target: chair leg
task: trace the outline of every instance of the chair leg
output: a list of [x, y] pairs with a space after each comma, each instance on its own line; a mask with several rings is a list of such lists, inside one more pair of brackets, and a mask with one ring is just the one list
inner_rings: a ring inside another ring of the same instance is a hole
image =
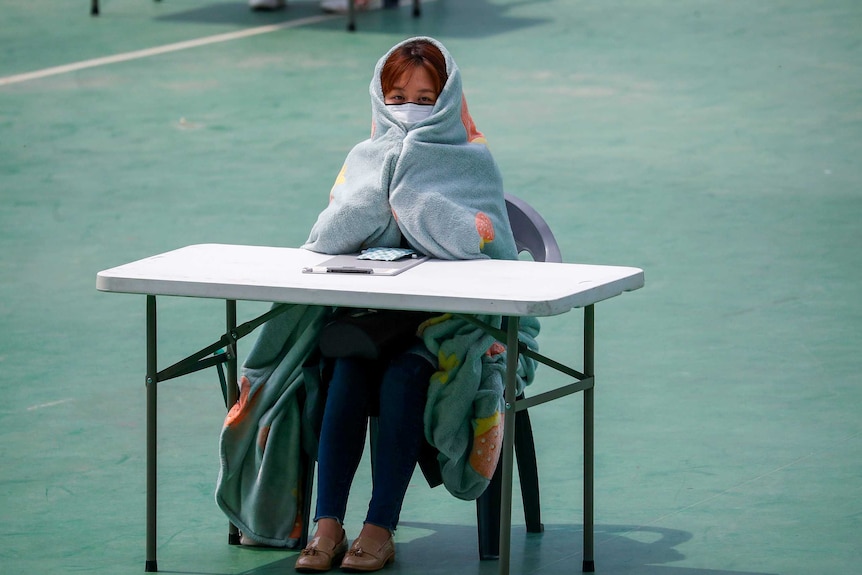
[[527, 532], [532, 533], [542, 533], [544, 529], [541, 519], [540, 494], [537, 465], [536, 453], [530, 420], [527, 410], [523, 410], [516, 413], [515, 440], [515, 450], [521, 489]]
[[502, 465], [498, 465], [490, 483], [481, 496], [476, 500], [477, 516], [477, 525], [480, 560], [499, 559], [500, 529], [500, 509], [502, 493]]
[[[540, 497], [536, 454], [530, 419], [526, 409], [516, 413], [515, 436], [515, 456], [517, 461], [527, 532], [532, 533], [542, 533], [544, 529], [541, 519]], [[480, 559], [499, 559], [500, 513], [502, 490], [502, 466], [498, 465], [490, 484], [483, 494], [476, 500], [479, 548]]]
[[91, 15], [95, 16], [99, 15], [100, 11], [99, 10], [99, 0], [91, 0], [91, 12], [90, 10]]

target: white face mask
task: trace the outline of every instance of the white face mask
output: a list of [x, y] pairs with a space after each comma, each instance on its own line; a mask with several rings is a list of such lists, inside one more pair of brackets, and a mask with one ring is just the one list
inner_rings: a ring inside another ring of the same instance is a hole
[[402, 104], [387, 104], [386, 106], [396, 119], [406, 124], [413, 124], [426, 119], [431, 115], [433, 109], [433, 105], [421, 105], [413, 103], [406, 103]]

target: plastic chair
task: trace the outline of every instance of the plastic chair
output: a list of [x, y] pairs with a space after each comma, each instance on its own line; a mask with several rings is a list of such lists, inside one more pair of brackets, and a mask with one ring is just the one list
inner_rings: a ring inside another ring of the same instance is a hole
[[[508, 215], [518, 251], [529, 253], [535, 261], [561, 262], [562, 258], [557, 242], [551, 230], [540, 214], [522, 199], [506, 194], [505, 198]], [[536, 453], [528, 411], [524, 409], [516, 413], [515, 430], [515, 456], [518, 468], [527, 532], [540, 534], [544, 529], [541, 519]], [[478, 541], [480, 560], [499, 559], [500, 513], [502, 490], [502, 465], [498, 465], [491, 482], [483, 494], [476, 500]], [[303, 522], [300, 546], [305, 548], [308, 538], [316, 458], [305, 452], [303, 463], [306, 469], [303, 502]], [[426, 443], [425, 451], [420, 457], [419, 465], [429, 484], [432, 488], [442, 483], [439, 468], [436, 463], [436, 450]], [[372, 470], [373, 475], [374, 446], [376, 435], [376, 418], [372, 417], [370, 426]]]
[[535, 261], [561, 263], [562, 259], [561, 253], [556, 240], [549, 226], [539, 213], [525, 201], [507, 193], [505, 197], [508, 215], [518, 251], [520, 253], [525, 251], [529, 253]]

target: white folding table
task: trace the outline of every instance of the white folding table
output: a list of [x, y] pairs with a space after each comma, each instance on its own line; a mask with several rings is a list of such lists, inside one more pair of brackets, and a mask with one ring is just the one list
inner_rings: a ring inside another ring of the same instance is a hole
[[[98, 272], [97, 289], [108, 292], [143, 294], [147, 296], [146, 336], [147, 442], [147, 510], [146, 571], [157, 571], [156, 548], [156, 461], [157, 387], [160, 382], [221, 363], [227, 363], [228, 403], [236, 402], [237, 384], [236, 341], [288, 307], [278, 305], [254, 319], [237, 326], [236, 301], [248, 301], [429, 311], [456, 313], [490, 332], [507, 346], [506, 408], [502, 460], [502, 490], [499, 573], [509, 573], [515, 412], [580, 391], [584, 392], [584, 514], [583, 571], [594, 571], [593, 540], [593, 394], [594, 304], [644, 286], [644, 274], [639, 268], [525, 261], [476, 260], [464, 261], [429, 260], [394, 277], [359, 274], [303, 274], [302, 268], [318, 265], [330, 256], [301, 249], [201, 243]], [[157, 364], [157, 296], [180, 296], [226, 300], [226, 332], [215, 343], [160, 371]], [[583, 373], [532, 351], [518, 341], [520, 316], [554, 316], [576, 308], [584, 308]], [[518, 401], [515, 396], [516, 372], [520, 352], [575, 379], [570, 383]], [[506, 332], [476, 321], [473, 314], [492, 314], [508, 317]], [[212, 355], [223, 348], [227, 353]]]

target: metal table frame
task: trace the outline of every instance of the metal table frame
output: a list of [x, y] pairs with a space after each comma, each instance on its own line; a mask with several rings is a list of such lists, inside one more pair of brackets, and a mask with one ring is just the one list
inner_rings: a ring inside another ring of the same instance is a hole
[[[510, 571], [511, 524], [513, 488], [515, 413], [578, 392], [584, 392], [583, 445], [583, 572], [595, 571], [594, 549], [594, 304], [584, 307], [583, 331], [584, 335], [583, 373], [529, 349], [518, 340], [519, 316], [507, 316], [507, 330], [497, 329], [466, 314], [456, 314], [488, 332], [516, 353], [507, 354], [506, 386], [504, 399], [506, 411], [501, 460], [502, 482], [499, 572], [504, 575]], [[236, 347], [238, 340], [289, 308], [289, 303], [278, 306], [250, 321], [237, 325], [237, 300], [225, 300], [226, 332], [214, 343], [160, 371], [158, 367], [157, 334], [157, 304], [155, 295], [146, 295], [146, 452], [147, 502], [146, 555], [145, 572], [158, 572], [157, 559], [157, 396], [159, 383], [224, 363], [227, 371], [225, 384], [226, 408], [232, 406], [238, 399], [238, 371]], [[577, 380], [547, 392], [516, 400], [517, 371], [520, 353]], [[236, 526], [229, 524], [229, 544], [239, 544], [239, 536]]]

